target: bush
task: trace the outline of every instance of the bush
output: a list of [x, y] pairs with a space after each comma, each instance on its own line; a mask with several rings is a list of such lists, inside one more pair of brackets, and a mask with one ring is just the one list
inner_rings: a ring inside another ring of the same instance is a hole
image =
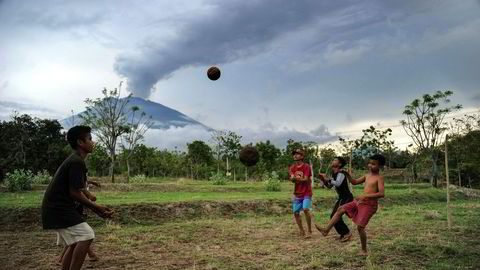
[[141, 175], [136, 175], [130, 178], [129, 182], [132, 183], [145, 183], [147, 179], [145, 175], [143, 174], [139, 174]]
[[263, 181], [265, 185], [267, 191], [281, 191], [281, 183], [278, 175], [277, 172], [273, 171], [269, 174], [270, 173], [265, 173], [263, 176]]
[[214, 185], [225, 185], [227, 181], [226, 177], [221, 173], [219, 172], [215, 173], [212, 173], [212, 175], [209, 179], [211, 180]]
[[32, 182], [34, 177], [33, 173], [29, 170], [19, 169], [20, 170], [16, 170], [12, 173], [7, 173], [6, 175], [5, 182], [7, 189], [11, 192], [16, 192], [26, 190], [31, 190], [32, 188]]
[[52, 175], [51, 177], [47, 170], [43, 170], [43, 171], [37, 173], [33, 178], [33, 183], [36, 184], [49, 184], [52, 179]]

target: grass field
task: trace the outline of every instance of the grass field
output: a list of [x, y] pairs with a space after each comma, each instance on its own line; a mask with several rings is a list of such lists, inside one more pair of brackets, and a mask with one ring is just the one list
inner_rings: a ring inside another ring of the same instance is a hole
[[[97, 262], [86, 262], [83, 268], [90, 269], [480, 269], [480, 208], [479, 192], [459, 190], [452, 191], [452, 229], [447, 229], [446, 191], [442, 189], [433, 189], [425, 185], [386, 184], [386, 199], [381, 200], [379, 209], [367, 228], [370, 255], [366, 258], [356, 257], [360, 244], [355, 228], [348, 222], [355, 235], [350, 242], [342, 243], [335, 240], [336, 234], [334, 230], [325, 238], [315, 231], [311, 239], [305, 240], [297, 236], [297, 228], [293, 221], [290, 208], [291, 184], [283, 183], [281, 192], [266, 192], [261, 183], [236, 182], [221, 186], [213, 186], [210, 182], [171, 179], [139, 184], [106, 184], [96, 192], [99, 202], [109, 205], [117, 211], [113, 220], [105, 221], [90, 215], [89, 220], [98, 235], [93, 247], [102, 259]], [[0, 264], [2, 269], [58, 269], [55, 261], [62, 248], [55, 246], [55, 233], [41, 230], [39, 221], [40, 207], [43, 194], [39, 185], [36, 191], [20, 193], [0, 192], [0, 245]], [[326, 223], [336, 195], [332, 190], [314, 189], [315, 218], [318, 223]], [[361, 194], [361, 189], [355, 187], [354, 194]]]

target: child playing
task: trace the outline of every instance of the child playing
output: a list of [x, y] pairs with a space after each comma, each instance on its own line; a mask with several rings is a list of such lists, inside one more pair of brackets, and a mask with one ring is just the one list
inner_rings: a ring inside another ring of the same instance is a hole
[[67, 133], [67, 139], [70, 145], [75, 152], [64, 161], [57, 170], [52, 181], [47, 188], [42, 203], [42, 223], [44, 229], [53, 229], [59, 234], [59, 242], [68, 247], [63, 257], [62, 264], [62, 269], [66, 269], [77, 270], [81, 268], [88, 250], [95, 236], [91, 227], [87, 224], [82, 216], [76, 209], [75, 202], [78, 202], [89, 208], [101, 217], [106, 218], [110, 217], [114, 212], [107, 207], [99, 205], [89, 200], [83, 193], [86, 187], [86, 175], [87, 169], [84, 161], [87, 155], [93, 151], [93, 144], [91, 134], [91, 128], [86, 126], [74, 126]]
[[[92, 194], [89, 190], [89, 185], [93, 185], [99, 187], [101, 186], [98, 182], [90, 180], [86, 180], [86, 189], [81, 191], [87, 198], [88, 199], [93, 202], [96, 202], [96, 196]], [[90, 259], [90, 261], [97, 261], [100, 259], [99, 258], [93, 250], [92, 246], [91, 245], [87, 251], [88, 256]], [[87, 218], [87, 214], [82, 204], [75, 202], [76, 208], [79, 213], [86, 219]], [[60, 256], [59, 255], [58, 264], [62, 265], [61, 264], [63, 259], [63, 257], [68, 248], [68, 246], [65, 246]], [[57, 245], [60, 245], [61, 241], [60, 236], [57, 232]]]
[[[312, 207], [312, 178], [311, 167], [307, 164], [303, 162], [304, 157], [304, 153], [302, 149], [295, 149], [292, 153], [295, 163], [289, 167], [289, 173], [290, 179], [295, 185], [294, 192], [292, 200], [292, 209], [294, 214], [295, 220], [298, 226], [300, 231], [300, 235], [306, 238], [310, 238], [312, 233], [311, 228], [311, 217], [309, 209]], [[300, 215], [300, 211], [304, 211], [308, 232], [306, 234], [303, 228], [302, 221]]]
[[[336, 212], [339, 207], [349, 202], [353, 201], [353, 196], [349, 189], [346, 173], [340, 170], [345, 166], [346, 162], [344, 158], [340, 157], [335, 157], [331, 164], [332, 172], [332, 177], [329, 179], [327, 179], [325, 174], [320, 174], [320, 179], [326, 187], [331, 188], [333, 185], [338, 195], [338, 198], [333, 208], [330, 218], [332, 218]], [[350, 240], [352, 234], [349, 229], [343, 220], [341, 216], [336, 224], [333, 225], [338, 234], [340, 235], [338, 239], [343, 242]], [[314, 226], [318, 228], [317, 224]]]
[[357, 225], [357, 229], [359, 233], [362, 247], [362, 250], [359, 255], [368, 256], [367, 247], [367, 238], [365, 228], [370, 219], [377, 210], [377, 200], [384, 197], [384, 180], [383, 176], [379, 174], [380, 168], [385, 165], [385, 159], [382, 155], [376, 154], [369, 158], [368, 167], [368, 174], [358, 179], [352, 179], [351, 175], [346, 174], [352, 184], [356, 185], [365, 182], [364, 187], [364, 194], [359, 196], [356, 200], [339, 207], [337, 211], [329, 222], [326, 228], [316, 227], [326, 237], [334, 224], [338, 222], [343, 214], [346, 213], [352, 220]]

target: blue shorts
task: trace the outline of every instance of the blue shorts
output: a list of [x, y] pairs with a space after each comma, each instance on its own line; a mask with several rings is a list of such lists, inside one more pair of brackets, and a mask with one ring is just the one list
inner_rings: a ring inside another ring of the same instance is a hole
[[295, 195], [292, 199], [292, 209], [294, 213], [298, 213], [304, 209], [311, 209], [312, 207], [312, 197], [304, 196], [306, 197], [295, 197]]

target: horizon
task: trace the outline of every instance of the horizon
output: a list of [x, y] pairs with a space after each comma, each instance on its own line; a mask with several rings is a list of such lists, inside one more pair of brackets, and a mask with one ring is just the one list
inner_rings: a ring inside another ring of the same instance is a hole
[[[438, 90], [452, 90], [451, 104], [462, 104], [464, 108], [455, 116], [478, 111], [480, 107], [480, 78], [476, 71], [480, 65], [480, 1], [404, 1], [397, 3], [374, 0], [358, 2], [303, 1], [294, 5], [285, 0], [280, 4], [271, 0], [248, 3], [239, 0], [220, 2], [212, 0], [142, 2], [132, 6], [129, 2], [107, 3], [67, 1], [60, 4], [53, 1], [7, 1], [0, 1], [0, 51], [9, 53], [0, 54], [0, 120], [7, 120], [13, 110], [42, 118], [63, 119], [85, 108], [84, 99], [101, 97], [101, 88], [114, 89], [122, 80], [127, 83], [122, 91], [166, 106], [216, 130], [231, 130], [253, 142], [267, 139], [279, 143], [291, 138], [297, 141], [314, 141], [322, 144], [335, 141], [338, 134], [354, 139], [361, 136], [361, 130], [370, 126], [393, 127], [393, 137], [398, 147], [402, 148], [412, 142], [399, 125], [404, 107], [414, 99]], [[195, 138], [206, 140], [208, 136], [201, 130], [187, 126], [181, 129], [174, 127], [150, 134], [149, 144], [170, 148], [181, 145]], [[218, 66], [223, 74], [217, 81], [210, 81], [205, 74], [211, 65]]]

